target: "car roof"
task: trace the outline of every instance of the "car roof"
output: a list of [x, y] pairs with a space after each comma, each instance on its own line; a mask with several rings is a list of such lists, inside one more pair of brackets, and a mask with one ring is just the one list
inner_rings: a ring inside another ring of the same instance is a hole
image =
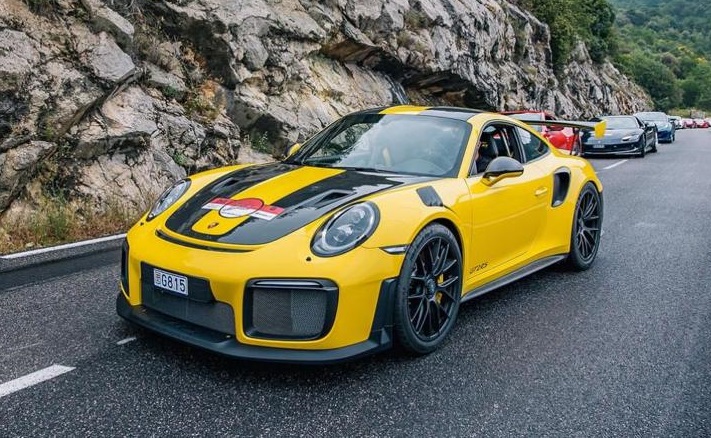
[[358, 112], [355, 114], [387, 114], [394, 115], [398, 114], [405, 115], [416, 115], [433, 116], [466, 121], [477, 115], [488, 112], [487, 111], [474, 109], [455, 107], [439, 106], [429, 107], [425, 106], [399, 105], [398, 106], [375, 108]]

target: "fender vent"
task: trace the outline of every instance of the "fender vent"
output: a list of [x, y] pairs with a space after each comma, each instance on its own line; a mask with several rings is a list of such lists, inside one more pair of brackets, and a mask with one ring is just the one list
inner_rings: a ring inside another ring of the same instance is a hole
[[554, 174], [554, 184], [552, 200], [552, 207], [557, 207], [563, 204], [566, 198], [569, 191], [571, 177], [569, 168], [559, 168]]

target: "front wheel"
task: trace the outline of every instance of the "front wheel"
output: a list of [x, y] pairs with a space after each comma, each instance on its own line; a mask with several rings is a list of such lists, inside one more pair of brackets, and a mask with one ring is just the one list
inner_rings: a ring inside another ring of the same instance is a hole
[[448, 228], [439, 224], [431, 224], [424, 228], [409, 247], [399, 276], [396, 297], [394, 321], [394, 330], [397, 342], [408, 352], [416, 354], [426, 354], [432, 352], [441, 345], [451, 330], [457, 317], [462, 291], [462, 257], [460, 248], [454, 235]]
[[646, 154], [647, 145], [646, 143], [646, 139], [643, 138], [640, 142], [641, 146], [640, 151], [638, 154], [639, 159], [640, 158], [644, 158]]
[[603, 213], [601, 196], [594, 184], [589, 182], [584, 187], [580, 194], [577, 202], [574, 216], [570, 242], [570, 251], [565, 263], [571, 270], [581, 271], [589, 269], [596, 257], [600, 242]]

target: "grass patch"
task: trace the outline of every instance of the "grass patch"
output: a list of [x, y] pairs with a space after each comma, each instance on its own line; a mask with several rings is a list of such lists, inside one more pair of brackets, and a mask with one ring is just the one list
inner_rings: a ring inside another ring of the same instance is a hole
[[52, 198], [48, 197], [41, 202], [41, 207], [31, 216], [10, 221], [3, 220], [0, 224], [0, 254], [6, 254], [25, 250], [94, 238], [124, 232], [133, 225], [144, 212], [144, 208], [130, 208], [118, 200], [108, 202], [103, 210], [99, 211], [89, 201], [67, 202], [61, 197]]

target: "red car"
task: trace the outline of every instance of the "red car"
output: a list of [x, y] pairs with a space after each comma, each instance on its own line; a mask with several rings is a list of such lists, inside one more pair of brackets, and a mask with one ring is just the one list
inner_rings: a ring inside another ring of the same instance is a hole
[[696, 128], [696, 122], [692, 119], [683, 119], [682, 123], [684, 128]]
[[704, 119], [695, 119], [695, 122], [696, 128], [709, 128], [709, 126], [710, 126], [708, 121]]
[[[558, 126], [548, 126], [542, 125], [535, 127], [552, 145], [561, 150], [566, 151], [572, 155], [580, 155], [582, 150], [580, 138], [576, 129]], [[501, 113], [514, 118], [525, 121], [557, 120], [555, 116], [547, 111], [527, 110], [520, 110], [518, 111], [506, 111]]]

